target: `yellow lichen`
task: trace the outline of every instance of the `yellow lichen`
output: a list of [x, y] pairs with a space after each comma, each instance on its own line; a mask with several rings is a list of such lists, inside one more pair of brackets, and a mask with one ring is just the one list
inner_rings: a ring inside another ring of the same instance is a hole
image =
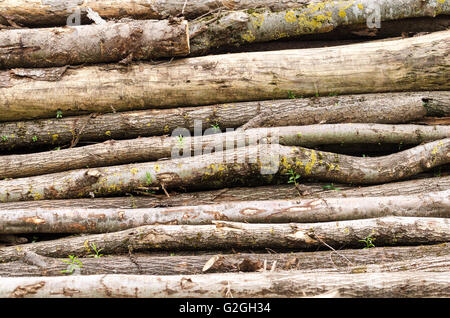
[[339, 11], [339, 16], [342, 18], [346, 17], [346, 12], [342, 10]]
[[252, 42], [256, 40], [254, 39], [256, 39], [251, 30], [249, 30], [243, 35], [242, 36], [243, 40], [247, 41], [248, 42]]
[[138, 171], [138, 169], [136, 168], [131, 168], [130, 171], [132, 175], [136, 175]]
[[285, 18], [286, 22], [291, 23], [297, 22], [296, 21], [296, 17], [294, 12], [292, 11], [288, 11], [285, 16]]
[[109, 130], [105, 132], [105, 135], [110, 136], [111, 136], [111, 130], [110, 132]]
[[156, 172], [159, 172], [160, 170], [160, 168], [158, 164], [156, 164], [154, 168]]
[[259, 27], [263, 24], [264, 20], [264, 16], [261, 14], [257, 13], [253, 12], [255, 13], [251, 13], [253, 14], [251, 15], [257, 19], [253, 19], [252, 23], [257, 27]]
[[304, 167], [305, 172], [307, 175], [311, 173], [312, 169], [315, 164], [317, 160], [316, 152], [313, 150], [311, 150], [310, 160], [311, 161], [306, 164], [305, 165], [305, 169]]

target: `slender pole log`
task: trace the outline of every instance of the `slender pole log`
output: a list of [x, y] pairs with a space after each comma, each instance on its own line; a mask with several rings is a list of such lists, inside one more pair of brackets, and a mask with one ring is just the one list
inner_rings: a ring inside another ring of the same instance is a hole
[[[88, 146], [55, 151], [18, 155], [0, 156], [0, 178], [15, 178], [46, 174], [87, 167], [94, 167], [109, 166], [137, 162], [156, 161], [163, 158], [171, 158], [173, 152], [180, 148], [185, 153], [194, 155], [203, 153], [207, 149], [221, 151], [227, 148], [227, 142], [233, 140], [232, 147], [242, 147], [262, 143], [267, 140], [287, 146], [300, 146], [311, 147], [326, 144], [378, 144], [383, 143], [411, 145], [442, 139], [450, 137], [450, 126], [393, 125], [371, 124], [346, 124], [328, 125], [293, 126], [270, 128], [263, 128], [194, 137], [152, 137], [118, 141], [109, 141]], [[193, 149], [202, 149], [196, 153]], [[234, 140], [239, 141], [236, 146]]]
[[155, 58], [181, 56], [188, 55], [190, 51], [189, 44], [188, 26], [187, 21], [150, 20], [146, 21], [135, 21], [124, 23], [108, 23], [96, 25], [75, 26], [55, 28], [7, 30], [0, 32], [0, 68], [50, 67], [89, 63], [96, 63], [117, 62], [129, 57], [133, 60], [149, 60]]
[[[447, 57], [450, 47], [450, 31], [441, 31], [422, 36], [390, 41], [357, 44], [316, 49], [294, 50], [217, 55], [177, 60], [167, 64], [154, 65], [143, 62], [128, 66], [106, 65], [67, 69], [57, 77], [39, 74], [31, 76], [28, 72], [18, 78], [17, 73], [0, 72], [0, 110], [2, 122], [46, 117], [51, 118], [59, 111], [67, 115], [74, 115], [83, 112], [110, 112], [112, 108], [118, 111], [136, 109], [204, 105], [218, 103], [285, 98], [290, 94], [301, 96], [368, 93], [424, 90], [448, 90], [450, 85], [446, 76], [450, 63]], [[43, 71], [38, 69], [34, 73]]]
[[[449, 263], [449, 243], [444, 243], [438, 245], [424, 246], [369, 248], [371, 249], [344, 249], [337, 252], [331, 251], [302, 252], [296, 253], [260, 253], [216, 254], [194, 255], [183, 255], [183, 252], [164, 256], [152, 256], [140, 253], [129, 256], [110, 256], [97, 258], [91, 257], [79, 259], [83, 266], [76, 272], [81, 275], [116, 274], [155, 275], [192, 275], [206, 273], [241, 272], [252, 272], [264, 270], [264, 264], [268, 264], [265, 269], [269, 270], [274, 266], [275, 270], [300, 270], [304, 272], [318, 271], [323, 272], [357, 273], [390, 272], [405, 270], [438, 271], [448, 271]], [[42, 276], [58, 276], [63, 275], [62, 271], [67, 269], [67, 264], [58, 259], [41, 256], [32, 252], [24, 252], [21, 260], [0, 264], [0, 276], [7, 277]]]
[[378, 197], [356, 197], [288, 200], [276, 201], [271, 200], [230, 202], [221, 204], [143, 209], [86, 209], [74, 207], [42, 209], [12, 210], [6, 210], [0, 209], [0, 233], [9, 234], [38, 233], [101, 233], [112, 232], [145, 225], [168, 224], [210, 224], [215, 220], [224, 220], [237, 222], [260, 223], [284, 223], [289, 222], [308, 223], [373, 218], [388, 216], [437, 217], [450, 218], [450, 190], [445, 191], [418, 195]]
[[105, 254], [116, 254], [125, 253], [130, 250], [139, 251], [164, 250], [168, 251], [183, 250], [215, 250], [257, 248], [286, 249], [310, 249], [320, 247], [324, 242], [328, 245], [338, 249], [344, 245], [348, 247], [361, 246], [361, 241], [369, 237], [376, 246], [432, 244], [450, 241], [450, 222], [444, 218], [392, 217], [334, 222], [308, 223], [286, 223], [260, 224], [214, 221], [215, 225], [148, 225], [112, 233], [85, 235], [0, 248], [0, 263], [13, 261], [20, 259], [23, 252], [28, 251], [44, 256], [57, 257], [65, 257], [70, 254], [80, 257], [92, 254], [90, 247], [93, 244]]
[[103, 141], [111, 138], [115, 139], [134, 138], [147, 136], [168, 134], [177, 128], [185, 128], [196, 135], [215, 124], [223, 131], [227, 128], [268, 126], [284, 126], [309, 125], [321, 123], [375, 123], [394, 124], [420, 120], [425, 116], [450, 116], [450, 91], [435, 91], [433, 92], [401, 93], [386, 93], [280, 100], [226, 104], [185, 108], [135, 111], [106, 114], [93, 114], [89, 116], [67, 117], [62, 113], [62, 118], [0, 123], [0, 151], [11, 151], [15, 149], [53, 147], [74, 144], [75, 140], [84, 141]]
[[372, 184], [389, 182], [410, 177], [431, 168], [450, 163], [450, 138], [448, 138], [415, 147], [395, 154], [379, 157], [354, 157], [312, 150], [306, 148], [283, 146], [276, 144], [266, 144], [235, 149], [196, 156], [196, 161], [190, 157], [154, 162], [87, 169], [81, 169], [39, 176], [0, 181], [0, 202], [8, 202], [32, 200], [77, 198], [93, 196], [104, 196], [119, 195], [143, 189], [172, 189], [187, 188], [191, 190], [200, 189], [215, 189], [230, 186], [266, 184], [286, 180], [288, 175], [295, 176], [296, 180], [301, 177], [334, 182], [360, 184]]
[[435, 1], [408, 0], [401, 2], [396, 2], [389, 0], [380, 0], [375, 3], [371, 0], [360, 0], [356, 1], [324, 1], [313, 3], [303, 7], [274, 12], [266, 8], [256, 10], [220, 12], [215, 16], [208, 16], [192, 23], [190, 27], [191, 41], [191, 51], [193, 55], [205, 54], [213, 49], [229, 46], [241, 46], [249, 43], [270, 41], [309, 34], [326, 33], [344, 25], [349, 35], [352, 30], [348, 27], [355, 25], [355, 32], [363, 26], [368, 29], [383, 28], [383, 22], [402, 19], [423, 17], [428, 15], [433, 16], [441, 14], [450, 14], [450, 4], [447, 0], [439, 4]]
[[159, 276], [137, 275], [101, 275], [54, 277], [0, 278], [0, 297], [4, 298], [45, 297], [69, 298], [88, 297], [133, 297], [140, 298], [157, 297], [162, 298], [171, 297], [176, 298], [199, 297], [235, 298], [242, 297], [311, 297], [338, 290], [338, 296], [344, 297], [449, 297], [450, 293], [449, 287], [450, 279], [448, 273], [415, 272], [347, 274], [331, 273], [307, 273], [291, 271], [287, 272], [249, 273], [230, 273], [210, 274], [191, 276]]
[[0, 210], [16, 210], [62, 208], [74, 206], [86, 209], [109, 209], [113, 208], [128, 209], [182, 206], [203, 205], [234, 201], [252, 201], [265, 200], [269, 197], [273, 200], [312, 199], [321, 199], [347, 197], [360, 197], [412, 195], [416, 194], [443, 191], [450, 189], [450, 176], [444, 176], [390, 183], [373, 186], [358, 187], [341, 184], [333, 184], [335, 190], [330, 189], [330, 183], [302, 183], [295, 186], [286, 184], [282, 185], [251, 187], [239, 187], [216, 190], [182, 193], [170, 192], [170, 196], [153, 194], [149, 196], [138, 196], [102, 198], [28, 201], [5, 203], [0, 203]]

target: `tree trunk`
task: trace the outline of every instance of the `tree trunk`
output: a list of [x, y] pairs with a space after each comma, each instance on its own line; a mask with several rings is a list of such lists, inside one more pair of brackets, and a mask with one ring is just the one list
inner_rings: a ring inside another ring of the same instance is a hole
[[308, 6], [275, 12], [265, 8], [257, 10], [219, 12], [215, 17], [211, 15], [190, 24], [191, 44], [191, 51], [193, 55], [205, 54], [213, 49], [229, 46], [240, 46], [255, 42], [266, 42], [283, 38], [296, 37], [308, 34], [327, 33], [341, 26], [347, 26], [346, 30], [349, 34], [360, 31], [362, 25], [370, 34], [370, 29], [383, 28], [383, 22], [408, 18], [415, 18], [427, 16], [435, 16], [441, 14], [450, 14], [450, 4], [445, 1], [439, 4], [434, 1], [408, 0], [400, 2], [388, 0], [380, 0], [375, 3], [371, 0], [360, 0], [358, 1], [346, 1], [337, 3], [332, 1], [324, 1], [312, 3]]
[[189, 157], [156, 162], [141, 163], [107, 167], [81, 169], [39, 176], [0, 181], [0, 202], [9, 202], [31, 200], [77, 198], [93, 196], [105, 196], [118, 195], [144, 189], [190, 189], [214, 189], [232, 186], [265, 184], [287, 180], [287, 175], [297, 180], [301, 177], [333, 182], [360, 184], [372, 184], [389, 182], [410, 177], [431, 168], [450, 163], [450, 138], [448, 138], [415, 147], [392, 155], [368, 158], [354, 157], [312, 150], [306, 148], [283, 146], [276, 144], [251, 146], [196, 156], [196, 161]]
[[[34, 148], [53, 147], [74, 144], [75, 140], [84, 141], [103, 141], [111, 138], [116, 139], [133, 138], [171, 133], [176, 128], [185, 128], [192, 133], [199, 134], [214, 124], [224, 131], [228, 128], [236, 128], [246, 124], [245, 128], [259, 126], [282, 126], [309, 125], [321, 123], [377, 123], [394, 124], [420, 120], [425, 116], [450, 116], [450, 91], [435, 91], [433, 92], [401, 93], [387, 93], [279, 100], [255, 102], [247, 102], [183, 108], [135, 111], [106, 114], [93, 114], [89, 116], [67, 117], [50, 119], [0, 123], [0, 151], [11, 151], [26, 148]], [[270, 109], [278, 109], [275, 113]], [[198, 121], [198, 129], [194, 124]]]
[[109, 209], [113, 208], [130, 209], [201, 205], [214, 204], [232, 201], [253, 201], [270, 199], [275, 200], [304, 199], [320, 199], [335, 198], [407, 195], [443, 191], [450, 188], [450, 176], [428, 178], [383, 184], [379, 185], [359, 187], [337, 184], [333, 185], [336, 190], [330, 189], [330, 183], [302, 183], [296, 186], [290, 185], [279, 185], [252, 187], [239, 187], [197, 192], [180, 193], [170, 192], [170, 196], [154, 194], [147, 196], [140, 196], [101, 198], [29, 201], [5, 203], [0, 203], [0, 210], [15, 210], [61, 208], [75, 206], [86, 209]]
[[263, 224], [241, 223], [221, 221], [214, 221], [215, 225], [148, 225], [111, 233], [69, 237], [55, 240], [38, 242], [0, 248], [0, 263], [18, 260], [24, 252], [29, 251], [43, 256], [58, 257], [64, 257], [68, 255], [85, 256], [93, 253], [89, 247], [92, 243], [105, 254], [115, 254], [126, 253], [131, 249], [135, 251], [163, 251], [192, 250], [261, 249], [269, 247], [273, 249], [311, 249], [323, 246], [338, 249], [343, 246], [350, 247], [365, 247], [361, 240], [371, 240], [375, 246], [432, 244], [450, 241], [450, 224], [446, 218], [390, 217], [356, 220], [335, 222]]
[[134, 60], [149, 60], [154, 58], [180, 56], [188, 55], [190, 51], [189, 44], [188, 26], [187, 21], [151, 20], [147, 21], [136, 21], [124, 23], [108, 23], [96, 25], [76, 26], [59, 28], [25, 29], [0, 31], [0, 68], [49, 67], [89, 63], [97, 63], [116, 62], [129, 57]]
[[112, 232], [145, 225], [168, 224], [210, 224], [215, 220], [222, 220], [251, 223], [285, 223], [289, 222], [308, 223], [373, 218], [388, 216], [432, 217], [450, 217], [450, 190], [425, 194], [404, 196], [328, 198], [316, 199], [298, 199], [294, 201], [250, 201], [230, 202], [219, 204], [143, 209], [86, 209], [74, 207], [42, 209], [12, 210], [0, 210], [0, 233], [9, 234], [38, 233], [101, 233]]
[[[79, 259], [83, 266], [77, 273], [83, 275], [111, 274], [160, 275], [189, 275], [207, 273], [234, 272], [251, 272], [264, 270], [264, 263], [268, 271], [274, 266], [276, 270], [300, 270], [304, 272], [318, 271], [323, 272], [359, 273], [366, 272], [390, 272], [404, 270], [439, 271], [448, 270], [449, 244], [444, 243], [439, 245], [402, 247], [380, 247], [365, 249], [347, 249], [336, 251], [325, 251], [290, 253], [260, 253], [216, 254], [191, 255], [187, 252], [168, 255], [154, 255], [146, 253], [138, 253], [131, 256], [112, 256], [96, 258], [91, 257]], [[31, 252], [25, 252], [20, 260], [0, 264], [0, 276], [7, 277], [42, 276], [59, 276], [64, 274], [60, 271], [67, 269], [67, 264], [58, 259], [41, 256]]]
[[[244, 132], [240, 131], [194, 137], [177, 137], [174, 133], [172, 137], [152, 137], [118, 141], [108, 141], [104, 143], [55, 151], [18, 155], [0, 156], [0, 177], [15, 178], [59, 172], [74, 169], [108, 166], [138, 162], [156, 161], [165, 158], [171, 158], [173, 152], [182, 150], [184, 154], [197, 155], [203, 153], [209, 149], [216, 151], [227, 149], [228, 142], [231, 142], [233, 148], [260, 144], [268, 141], [287, 146], [300, 146], [311, 147], [326, 144], [378, 144], [385, 143], [407, 145], [412, 145], [446, 138], [450, 136], [450, 126], [391, 125], [371, 124], [338, 124], [336, 125], [317, 125], [251, 129]], [[196, 148], [202, 150], [195, 152]]]
[[[54, 277], [0, 278], [0, 297], [4, 298], [9, 297], [13, 298], [34, 297], [44, 298], [51, 297], [65, 298], [92, 297], [132, 297], [141, 298], [154, 297], [165, 298], [169, 297], [178, 298], [206, 297], [229, 298], [248, 297], [252, 298], [283, 297], [310, 297], [328, 292], [338, 292], [339, 297], [385, 297], [389, 298], [412, 297], [450, 297], [450, 277], [448, 273], [412, 272], [352, 274], [328, 273], [307, 273], [291, 271], [287, 272], [253, 273], [232, 273], [210, 274], [191, 276], [158, 276], [136, 275], [105, 275]], [[178, 308], [173, 311], [180, 312]]]
[[0, 111], [3, 121], [30, 119], [42, 117], [54, 117], [58, 110], [67, 116], [89, 112], [109, 112], [113, 109], [120, 111], [135, 109], [203, 105], [218, 103], [284, 98], [291, 94], [298, 96], [365, 93], [372, 92], [428, 90], [448, 90], [450, 86], [446, 76], [450, 63], [447, 57], [450, 50], [450, 30], [412, 38], [374, 43], [365, 43], [327, 48], [218, 55], [178, 60], [167, 64], [154, 65], [143, 62], [128, 66], [106, 65], [68, 69], [51, 76], [39, 69], [20, 73], [0, 72], [0, 93], [3, 97], [0, 103]]

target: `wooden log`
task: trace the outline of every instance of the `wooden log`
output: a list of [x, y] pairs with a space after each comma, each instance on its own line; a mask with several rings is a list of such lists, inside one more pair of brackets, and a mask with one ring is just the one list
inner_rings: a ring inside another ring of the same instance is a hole
[[[62, 118], [0, 123], [0, 151], [12, 151], [27, 148], [38, 148], [74, 145], [77, 141], [81, 142], [103, 141], [111, 138], [116, 139], [133, 138], [171, 133], [175, 128], [185, 128], [191, 132], [198, 134], [214, 125], [218, 126], [221, 131], [246, 125], [245, 128], [259, 126], [284, 126], [309, 125], [321, 123], [375, 123], [394, 124], [420, 120], [425, 116], [450, 116], [450, 91], [434, 91], [430, 92], [368, 94], [296, 99], [290, 99], [255, 102], [249, 102], [169, 109], [136, 111], [105, 114], [93, 114], [89, 116], [66, 117], [65, 113], [61, 113]], [[275, 113], [270, 109], [278, 109]]]
[[294, 126], [254, 129], [193, 137], [186, 137], [173, 135], [172, 137], [151, 137], [117, 141], [108, 141], [104, 143], [55, 151], [18, 155], [0, 156], [0, 178], [15, 178], [52, 173], [87, 167], [91, 168], [139, 162], [155, 161], [165, 158], [171, 158], [174, 151], [192, 155], [200, 154], [206, 151], [223, 151], [231, 141], [232, 148], [254, 145], [269, 142], [287, 146], [297, 146], [312, 147], [320, 145], [338, 144], [342, 145], [363, 144], [378, 144], [382, 143], [408, 145], [415, 145], [425, 142], [438, 140], [450, 137], [450, 126], [393, 125], [371, 124], [345, 124], [325, 125]]
[[449, 285], [450, 279], [446, 273], [412, 272], [352, 274], [320, 273], [314, 273], [306, 274], [302, 272], [290, 271], [287, 272], [251, 273], [231, 273], [211, 274], [192, 276], [158, 276], [136, 275], [101, 275], [54, 277], [1, 278], [0, 297], [22, 298], [27, 297], [55, 297], [59, 298], [98, 297], [135, 297], [139, 298], [158, 297], [171, 297], [175, 298], [198, 297], [236, 298], [243, 297], [259, 298], [276, 297], [311, 297], [338, 290], [341, 297], [390, 297], [446, 297], [450, 295]]
[[290, 94], [301, 96], [368, 93], [425, 90], [448, 90], [450, 85], [446, 77], [446, 71], [450, 65], [446, 57], [450, 48], [450, 30], [417, 37], [374, 43], [365, 43], [327, 48], [218, 55], [177, 60], [167, 64], [154, 65], [142, 62], [129, 66], [105, 65], [67, 69], [54, 75], [54, 70], [37, 70], [20, 72], [0, 72], [0, 93], [3, 97], [0, 103], [1, 121], [10, 121], [45, 117], [52, 118], [59, 111], [66, 115], [74, 115], [83, 112], [99, 112], [122, 111], [135, 109], [204, 105], [218, 103], [285, 98]]
[[[76, 273], [82, 275], [115, 274], [154, 275], [192, 275], [206, 273], [241, 272], [252, 272], [264, 270], [264, 263], [268, 271], [274, 266], [275, 271], [284, 270], [300, 270], [304, 272], [327, 272], [356, 273], [391, 272], [407, 270], [412, 271], [448, 271], [449, 243], [443, 243], [438, 245], [391, 247], [378, 247], [366, 249], [345, 249], [337, 251], [329, 251], [278, 253], [262, 253], [212, 254], [208, 252], [197, 255], [191, 255], [187, 252], [179, 252], [168, 255], [156, 255], [145, 253], [134, 253], [130, 256], [111, 255], [104, 257], [95, 258], [93, 250], [91, 257], [79, 258], [83, 266]], [[67, 269], [68, 264], [58, 259], [43, 256], [30, 252], [25, 252], [20, 260], [0, 264], [0, 276], [7, 277], [46, 276], [58, 276], [65, 275], [62, 271]]]
[[360, 184], [375, 184], [404, 179], [434, 167], [450, 163], [450, 137], [415, 147], [401, 152], [386, 156], [369, 158], [354, 157], [296, 147], [282, 146], [278, 144], [265, 144], [234, 149], [196, 156], [196, 161], [189, 157], [156, 162], [140, 163], [108, 167], [80, 169], [45, 175], [0, 181], [0, 202], [8, 202], [32, 200], [78, 198], [82, 197], [119, 195], [143, 189], [194, 189], [215, 189], [230, 186], [247, 186], [284, 182], [289, 176], [297, 179], [301, 177], [334, 182]]
[[[383, 22], [388, 21], [428, 16], [435, 16], [441, 14], [450, 14], [450, 4], [445, 1], [439, 4], [433, 1], [408, 0], [400, 3], [387, 0], [380, 0], [375, 3], [371, 0], [337, 2], [333, 1], [324, 1], [313, 3], [303, 7], [274, 12], [269, 9], [249, 10], [223, 12], [194, 21], [190, 26], [191, 42], [191, 53], [195, 55], [204, 54], [217, 48], [231, 46], [241, 46], [249, 43], [264, 42], [310, 34], [326, 33], [345, 25], [347, 34], [358, 33], [371, 33], [371, 29], [384, 28]], [[376, 35], [377, 31], [372, 31]]]
[[124, 23], [117, 23], [111, 22], [97, 25], [75, 26], [60, 28], [25, 29], [11, 30], [0, 31], [0, 69], [19, 68], [50, 67], [91, 63], [118, 62], [126, 58], [133, 60], [148, 60], [156, 58], [182, 56], [188, 55], [190, 51], [189, 44], [188, 25], [186, 20], [173, 21], [163, 20], [148, 20], [146, 21], [135, 21]]
[[145, 225], [166, 224], [210, 224], [215, 220], [224, 220], [237, 222], [260, 223], [284, 223], [288, 222], [309, 223], [374, 218], [386, 216], [439, 217], [450, 218], [450, 190], [417, 195], [378, 197], [357, 197], [285, 200], [275, 201], [271, 200], [228, 202], [220, 204], [142, 209], [85, 209], [76, 207], [18, 210], [20, 209], [8, 210], [0, 209], [0, 233], [7, 234], [42, 233], [101, 233], [112, 232]]
[[108, 209], [115, 208], [126, 209], [149, 208], [215, 204], [224, 202], [265, 200], [269, 197], [273, 200], [308, 199], [357, 197], [409, 195], [432, 192], [444, 191], [450, 188], [450, 175], [440, 177], [427, 177], [420, 179], [388, 183], [379, 185], [358, 187], [341, 184], [334, 184], [331, 188], [329, 183], [302, 183], [295, 186], [291, 184], [251, 187], [239, 187], [205, 191], [182, 193], [170, 192], [170, 198], [163, 194], [152, 194], [148, 196], [139, 196], [58, 200], [22, 201], [23, 202], [0, 203], [0, 210], [14, 210], [64, 208], [73, 206], [86, 209]]
[[311, 249], [323, 246], [323, 242], [329, 246], [338, 249], [345, 245], [347, 247], [361, 247], [361, 240], [369, 240], [377, 246], [433, 244], [450, 241], [450, 224], [446, 218], [394, 217], [383, 217], [379, 218], [334, 222], [306, 223], [283, 223], [263, 224], [241, 223], [221, 221], [214, 221], [215, 225], [147, 225], [117, 232], [71, 237], [0, 248], [0, 263], [18, 260], [24, 252], [29, 251], [43, 256], [58, 257], [64, 257], [71, 255], [82, 257], [92, 254], [90, 247], [92, 243], [105, 254], [115, 254], [126, 253], [131, 249], [135, 251], [159, 251], [196, 250], [259, 249], [270, 247], [272, 249]]

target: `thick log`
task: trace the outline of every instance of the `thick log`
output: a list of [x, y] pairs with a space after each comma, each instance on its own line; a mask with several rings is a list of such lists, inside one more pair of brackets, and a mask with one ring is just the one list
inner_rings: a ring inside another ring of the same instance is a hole
[[230, 145], [234, 148], [260, 144], [268, 141], [282, 145], [311, 147], [320, 145], [339, 144], [379, 144], [383, 143], [407, 145], [415, 145], [425, 142], [433, 141], [450, 137], [450, 126], [393, 125], [371, 124], [347, 124], [325, 125], [294, 126], [270, 128], [263, 128], [194, 137], [152, 137], [118, 141], [108, 141], [104, 143], [55, 151], [18, 155], [0, 156], [0, 178], [15, 178], [46, 174], [87, 167], [91, 168], [139, 162], [155, 161], [165, 158], [171, 158], [174, 151], [192, 155], [201, 154], [210, 149], [214, 151], [221, 151]]
[[330, 183], [301, 183], [296, 187], [288, 184], [256, 187], [239, 187], [216, 190], [182, 193], [170, 192], [170, 198], [163, 194], [153, 194], [149, 196], [138, 196], [102, 198], [28, 201], [5, 203], [0, 203], [0, 210], [13, 210], [42, 209], [75, 207], [89, 209], [109, 209], [113, 208], [128, 209], [185, 206], [214, 204], [233, 201], [253, 201], [270, 199], [275, 200], [332, 198], [347, 197], [358, 197], [407, 195], [443, 191], [450, 188], [450, 175], [441, 177], [428, 177], [421, 179], [389, 183], [372, 186], [357, 187], [341, 184], [333, 184], [335, 190], [330, 189]]
[[293, 271], [283, 272], [249, 273], [225, 273], [190, 276], [180, 275], [170, 276], [124, 275], [119, 274], [58, 277], [44, 277], [0, 278], [0, 297], [4, 298], [45, 297], [69, 298], [88, 297], [133, 297], [138, 298], [157, 297], [161, 298], [172, 297], [176, 298], [199, 297], [235, 298], [242, 297], [260, 298], [275, 297], [309, 297], [322, 295], [326, 292], [333, 292], [337, 290], [340, 297], [440, 297], [450, 297], [450, 279], [448, 273], [413, 272], [348, 274], [332, 273], [306, 273]]
[[[262, 126], [285, 126], [308, 125], [322, 123], [375, 123], [394, 124], [420, 120], [425, 116], [450, 116], [450, 91], [435, 91], [434, 92], [392, 93], [349, 95], [326, 97], [250, 102], [183, 108], [136, 111], [86, 116], [68, 117], [63, 113], [62, 118], [0, 123], [0, 151], [12, 151], [17, 149], [53, 147], [74, 144], [76, 140], [82, 141], [103, 141], [111, 138], [116, 139], [133, 138], [171, 133], [176, 128], [185, 128], [192, 133], [198, 134], [215, 124], [224, 132], [227, 128], [236, 128], [251, 122], [244, 127], [255, 126], [255, 120]], [[270, 111], [277, 108], [277, 112]]]
[[155, 58], [181, 56], [188, 55], [190, 51], [187, 21], [149, 20], [147, 21], [135, 21], [124, 23], [117, 23], [111, 22], [97, 25], [75, 26], [60, 28], [27, 29], [9, 30], [0, 31], [0, 68], [50, 67], [90, 63], [118, 62], [128, 57], [132, 60], [149, 60]]
[[119, 195], [143, 189], [178, 189], [182, 188], [191, 190], [200, 189], [215, 189], [230, 186], [248, 186], [283, 182], [290, 176], [300, 177], [332, 182], [360, 184], [373, 184], [389, 182], [407, 178], [434, 167], [450, 163], [450, 138], [432, 142], [390, 155], [379, 157], [354, 157], [312, 150], [306, 148], [283, 146], [276, 144], [251, 146], [196, 156], [196, 161], [189, 157], [156, 162], [140, 163], [107, 167], [81, 169], [45, 175], [0, 181], [0, 202], [8, 202], [32, 200], [78, 198], [82, 197]]
[[[189, 275], [206, 273], [235, 272], [252, 272], [264, 270], [264, 263], [269, 271], [273, 265], [275, 270], [300, 270], [304, 272], [312, 272], [316, 271], [325, 272], [356, 273], [391, 272], [408, 270], [433, 271], [448, 271], [449, 261], [449, 243], [443, 243], [438, 245], [399, 247], [378, 247], [366, 249], [344, 249], [337, 252], [331, 251], [325, 251], [289, 253], [260, 253], [214, 254], [208, 253], [196, 255], [191, 255], [187, 252], [170, 253], [172, 255], [154, 255], [146, 253], [135, 253], [131, 256], [112, 256], [96, 258], [92, 257], [80, 258], [83, 266], [76, 273], [82, 275], [113, 274], [158, 275]], [[64, 274], [60, 271], [67, 270], [67, 264], [58, 259], [38, 255], [31, 252], [25, 252], [23, 257], [19, 260], [0, 264], [0, 276], [7, 277], [42, 276], [59, 276]]]
[[0, 73], [0, 93], [3, 97], [0, 103], [1, 120], [8, 121], [45, 117], [52, 118], [59, 111], [67, 115], [74, 115], [83, 112], [105, 112], [136, 109], [204, 105], [218, 103], [285, 98], [290, 94], [301, 96], [368, 93], [425, 90], [448, 90], [450, 86], [446, 76], [450, 63], [447, 57], [450, 47], [450, 30], [416, 37], [398, 40], [314, 49], [294, 50], [217, 55], [177, 60], [167, 64], [154, 65], [143, 62], [128, 66], [107, 65], [83, 67], [58, 73], [58, 77], [39, 74], [34, 76], [26, 72], [21, 77], [7, 72]]
[[260, 224], [214, 221], [215, 225], [147, 225], [117, 232], [70, 237], [55, 240], [38, 242], [0, 248], [0, 263], [18, 260], [24, 252], [29, 251], [43, 256], [58, 257], [67, 257], [67, 255], [86, 256], [92, 254], [90, 247], [92, 243], [105, 254], [115, 254], [126, 253], [131, 249], [135, 251], [145, 251], [208, 250], [245, 249], [261, 249], [269, 247], [273, 249], [311, 249], [326, 245], [338, 249], [343, 246], [350, 247], [361, 247], [361, 240], [370, 238], [376, 246], [433, 244], [450, 241], [450, 223], [447, 218], [389, 217], [378, 218], [335, 222], [307, 223], [286, 223]]
[[328, 198], [314, 199], [246, 201], [230, 202], [220, 204], [142, 209], [86, 209], [75, 207], [21, 210], [17, 209], [9, 210], [0, 209], [0, 233], [9, 234], [40, 233], [101, 233], [112, 232], [145, 225], [168, 224], [209, 224], [216, 220], [224, 220], [237, 222], [260, 223], [285, 223], [289, 222], [308, 223], [374, 218], [386, 216], [431, 217], [450, 218], [450, 190], [417, 195], [378, 197], [366, 197]]
[[341, 26], [345, 26], [348, 34], [356, 33], [367, 30], [370, 35], [370, 29], [383, 28], [383, 22], [408, 18], [418, 18], [430, 15], [435, 16], [441, 14], [450, 14], [450, 4], [447, 0], [439, 4], [435, 1], [408, 0], [401, 2], [395, 2], [388, 0], [380, 0], [375, 3], [371, 0], [360, 0], [358, 1], [323, 1], [310, 4], [304, 7], [275, 12], [265, 8], [257, 10], [235, 11], [219, 13], [215, 16], [208, 16], [190, 24], [191, 44], [191, 53], [195, 55], [204, 54], [214, 49], [230, 46], [241, 46], [249, 43], [269, 41], [292, 37], [297, 37], [308, 34], [327, 33]]

